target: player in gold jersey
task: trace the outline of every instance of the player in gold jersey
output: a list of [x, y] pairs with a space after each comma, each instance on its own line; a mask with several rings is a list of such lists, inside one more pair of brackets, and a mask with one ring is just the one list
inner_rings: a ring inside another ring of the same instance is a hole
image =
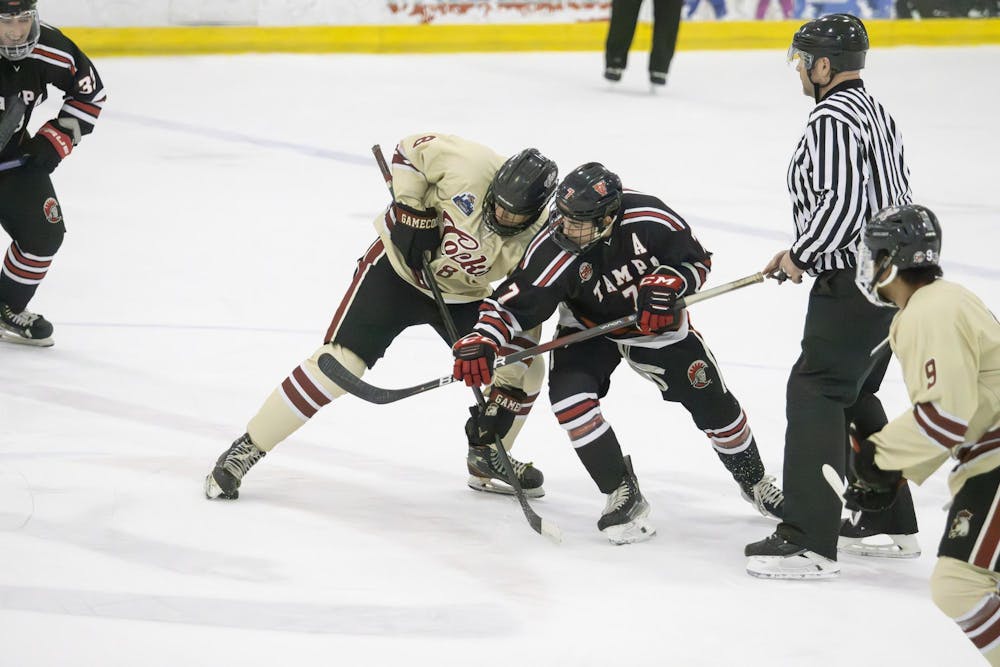
[[[493, 292], [491, 283], [501, 280], [516, 267], [533, 235], [547, 223], [547, 205], [557, 183], [557, 165], [532, 147], [508, 159], [482, 145], [456, 136], [426, 133], [403, 138], [394, 151], [391, 172], [394, 201], [373, 221], [379, 236], [359, 260], [353, 279], [334, 314], [322, 345], [275, 388], [239, 438], [219, 458], [205, 480], [206, 497], [236, 499], [242, 478], [252, 465], [345, 391], [319, 371], [318, 358], [328, 352], [358, 377], [374, 365], [398, 335], [408, 327], [429, 323], [450, 346], [447, 330], [421, 269], [424, 252], [430, 252], [429, 266], [460, 336], [469, 331], [477, 320], [479, 303]], [[469, 487], [482, 491], [511, 494], [495, 444], [497, 436], [509, 450], [541, 387], [544, 373], [544, 363], [530, 359], [498, 369], [484, 408], [474, 408], [467, 423]], [[543, 474], [531, 464], [510, 459], [526, 496], [543, 496]], [[513, 340], [504, 355], [539, 344], [540, 326]]]
[[945, 462], [952, 464], [948, 482], [953, 499], [931, 581], [932, 597], [939, 608], [955, 621], [992, 665], [1000, 665], [1000, 470], [1000, 323], [977, 296], [958, 284], [940, 278], [941, 227], [935, 215], [924, 206], [909, 205], [884, 209], [865, 228], [857, 272], [857, 285], [872, 302], [899, 307], [890, 327], [889, 342], [902, 367], [912, 408], [866, 439], [855, 443], [851, 464], [857, 478], [844, 493], [850, 509], [881, 510], [892, 504], [897, 489], [908, 479], [920, 484]]

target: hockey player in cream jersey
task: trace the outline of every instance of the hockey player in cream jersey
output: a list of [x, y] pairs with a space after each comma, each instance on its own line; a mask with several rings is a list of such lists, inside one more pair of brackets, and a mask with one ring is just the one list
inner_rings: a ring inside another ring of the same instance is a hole
[[[373, 366], [400, 332], [409, 327], [429, 323], [450, 346], [445, 325], [422, 273], [423, 253], [431, 253], [429, 266], [460, 335], [473, 329], [481, 300], [492, 294], [491, 282], [502, 280], [517, 264], [530, 240], [547, 221], [546, 206], [557, 184], [557, 166], [533, 147], [507, 159], [475, 142], [443, 134], [417, 134], [399, 141], [391, 160], [393, 203], [373, 221], [379, 236], [359, 260], [352, 281], [334, 315], [322, 345], [283, 380], [248, 424], [247, 431], [220, 456], [205, 481], [206, 497], [236, 499], [241, 481], [248, 469], [344, 391], [318, 370], [318, 356], [327, 352], [358, 376]], [[527, 360], [498, 371], [484, 409], [473, 408], [467, 424], [469, 487], [482, 491], [512, 493], [494, 444], [497, 436], [509, 450], [540, 389], [545, 369], [540, 361]], [[543, 496], [543, 474], [531, 465], [510, 458], [521, 486], [529, 496]], [[506, 354], [538, 344], [540, 326], [513, 341]]]
[[1000, 665], [1000, 414], [1000, 324], [979, 298], [962, 286], [940, 279], [941, 228], [934, 214], [923, 206], [911, 205], [884, 209], [867, 225], [857, 268], [859, 288], [874, 302], [900, 308], [891, 324], [889, 341], [902, 366], [912, 408], [863, 441], [855, 443], [851, 464], [858, 478], [844, 493], [850, 508], [879, 511], [892, 504], [897, 490], [906, 478], [920, 484], [945, 462], [953, 464], [948, 481], [953, 498], [931, 581], [932, 594], [937, 607], [954, 620], [992, 665]]

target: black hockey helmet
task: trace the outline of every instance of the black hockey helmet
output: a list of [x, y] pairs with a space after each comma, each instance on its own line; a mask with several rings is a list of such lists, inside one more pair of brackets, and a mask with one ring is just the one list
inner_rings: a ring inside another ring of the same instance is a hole
[[[553, 238], [562, 248], [575, 254], [582, 253], [608, 235], [621, 209], [623, 191], [620, 178], [600, 163], [590, 162], [578, 167], [565, 177], [556, 190], [555, 205], [557, 216], [553, 223], [555, 228]], [[573, 231], [567, 235], [566, 225], [570, 225]], [[589, 230], [579, 228], [589, 223]]]
[[802, 25], [793, 37], [792, 44], [788, 52], [788, 61], [793, 62], [797, 57], [801, 58], [807, 71], [812, 69], [817, 58], [827, 57], [834, 72], [852, 71], [864, 69], [866, 54], [869, 48], [869, 40], [866, 28], [860, 19], [850, 14], [837, 13], [817, 18]]
[[[37, 0], [0, 0], [0, 46], [0, 57], [15, 61], [24, 59], [30, 54], [37, 44], [40, 37], [40, 25], [37, 13]], [[19, 25], [24, 25], [24, 34], [16, 38], [12, 43], [8, 43], [10, 33], [16, 33]]]
[[[483, 209], [483, 220], [489, 229], [502, 236], [513, 236], [532, 226], [544, 211], [555, 189], [558, 173], [557, 165], [534, 148], [528, 148], [507, 160], [495, 174], [484, 198]], [[508, 214], [515, 218], [516, 222], [502, 223], [496, 219], [496, 208], [498, 204]]]
[[[856, 279], [858, 287], [870, 301], [879, 305], [889, 305], [878, 294], [878, 287], [886, 285], [895, 278], [899, 270], [939, 266], [942, 239], [941, 226], [935, 214], [924, 206], [912, 204], [886, 208], [876, 214], [865, 226], [860, 243]], [[890, 266], [892, 271], [879, 282], [879, 276]]]

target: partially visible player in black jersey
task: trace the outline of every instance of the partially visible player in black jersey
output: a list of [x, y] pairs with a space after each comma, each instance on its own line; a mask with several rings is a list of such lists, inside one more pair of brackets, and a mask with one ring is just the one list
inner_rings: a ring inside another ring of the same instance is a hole
[[[18, 97], [27, 105], [23, 117], [11, 139], [0, 147], [0, 224], [13, 241], [4, 254], [0, 276], [0, 340], [43, 346], [53, 345], [53, 326], [41, 316], [27, 311], [27, 306], [45, 276], [62, 242], [65, 226], [61, 208], [49, 175], [95, 125], [105, 98], [104, 87], [90, 60], [75, 44], [58, 30], [39, 21], [35, 0], [0, 0], [0, 96], [4, 115], [15, 113]], [[64, 102], [57, 116], [47, 121], [31, 136], [27, 129], [34, 107], [46, 100], [49, 84], [64, 92]]]
[[629, 457], [625, 457], [610, 425], [602, 415], [600, 401], [609, 389], [611, 375], [622, 359], [658, 387], [664, 400], [681, 403], [710, 440], [723, 463], [737, 481], [745, 498], [766, 515], [781, 517], [783, 496], [764, 469], [745, 413], [724, 382], [713, 355], [698, 332], [691, 328], [686, 310], [676, 308], [676, 299], [699, 290], [710, 272], [711, 259], [683, 219], [656, 197], [622, 189], [619, 177], [598, 163], [587, 163], [572, 171], [557, 188], [552, 223], [533, 239], [516, 271], [483, 303], [474, 332], [456, 342], [454, 376], [471, 384], [489, 383], [496, 353], [521, 331], [534, 327], [560, 308], [559, 336], [636, 313], [637, 325], [553, 351], [550, 364], [549, 393], [552, 408], [598, 488], [607, 495], [607, 504], [598, 526], [615, 545], [648, 539], [656, 532], [647, 519], [650, 507], [642, 496]]

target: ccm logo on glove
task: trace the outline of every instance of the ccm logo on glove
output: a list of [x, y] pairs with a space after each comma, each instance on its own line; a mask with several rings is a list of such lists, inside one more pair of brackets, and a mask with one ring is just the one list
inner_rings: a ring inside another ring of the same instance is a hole
[[680, 322], [680, 309], [675, 307], [680, 293], [684, 288], [684, 281], [676, 276], [660, 274], [652, 274], [643, 277], [639, 284], [637, 299], [637, 326], [642, 333], [649, 335], [657, 334], [676, 329]]

